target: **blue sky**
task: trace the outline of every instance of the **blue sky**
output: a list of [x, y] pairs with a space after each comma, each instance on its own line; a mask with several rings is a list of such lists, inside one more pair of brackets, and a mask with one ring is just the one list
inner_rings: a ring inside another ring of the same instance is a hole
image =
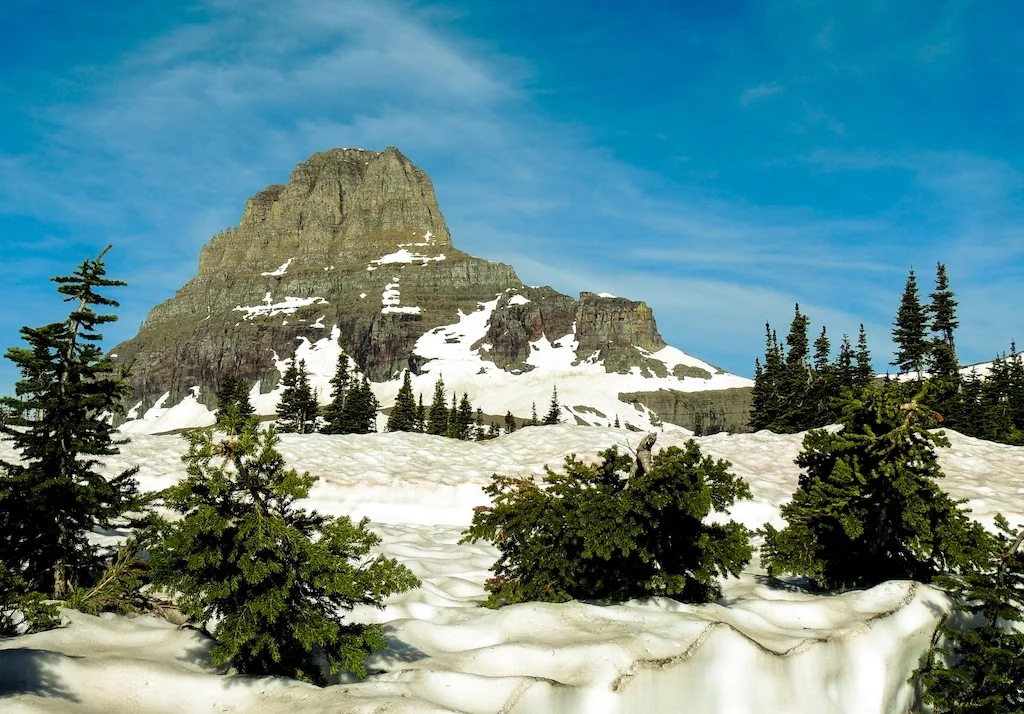
[[[65, 310], [48, 280], [113, 242], [108, 271], [131, 285], [118, 291], [120, 321], [107, 330], [109, 345], [133, 335], [151, 306], [172, 296], [196, 271], [199, 249], [218, 229], [237, 223], [245, 200], [267, 184], [284, 182], [294, 165], [316, 151], [338, 146], [397, 147], [431, 175], [456, 246], [475, 255], [512, 264], [527, 284], [549, 284], [564, 292], [605, 291], [648, 302], [668, 343], [745, 376], [762, 349], [765, 320], [785, 332], [795, 302], [837, 340], [864, 321], [878, 370], [891, 359], [890, 326], [911, 264], [929, 292], [936, 261], [944, 261], [961, 305], [958, 347], [963, 362], [983, 361], [1024, 337], [1024, 143], [1024, 52], [1015, 47], [1024, 7], [1008, 0], [693, 2], [482, 2], [417, 3], [388, 0], [276, 0], [122, 1], [4, 0], [0, 10], [0, 226], [0, 347], [18, 343], [18, 327], [60, 319]], [[0, 392], [9, 392], [17, 375], [7, 360], [0, 367]]]

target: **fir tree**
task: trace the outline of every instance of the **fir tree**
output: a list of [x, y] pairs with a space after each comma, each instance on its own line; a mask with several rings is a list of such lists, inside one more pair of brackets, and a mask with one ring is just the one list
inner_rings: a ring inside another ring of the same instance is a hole
[[506, 433], [514, 433], [517, 429], [517, 425], [515, 417], [512, 415], [511, 411], [507, 411], [504, 419], [505, 429]]
[[216, 424], [222, 424], [230, 409], [236, 410], [237, 414], [245, 418], [251, 416], [256, 412], [249, 399], [249, 389], [245, 380], [232, 372], [228, 372], [222, 377], [220, 386], [216, 393], [217, 407], [215, 414]]
[[955, 614], [961, 618], [980, 622], [980, 627], [958, 622], [955, 627], [947, 615], [942, 618], [931, 647], [912, 678], [924, 686], [923, 700], [934, 714], [1018, 714], [1024, 710], [1024, 573], [1024, 555], [1020, 550], [1024, 534], [1024, 527], [1016, 533], [1011, 532], [1008, 522], [999, 514], [995, 523], [1000, 532], [990, 542], [981, 566], [958, 577], [945, 578], [941, 582], [956, 597]]
[[346, 396], [343, 414], [343, 433], [352, 434], [364, 434], [376, 432], [376, 421], [379, 404], [373, 392], [367, 377], [363, 375], [362, 381], [349, 390]]
[[419, 393], [418, 404], [416, 412], [416, 431], [419, 433], [424, 433], [426, 429], [427, 413], [423, 400], [422, 393]]
[[488, 427], [486, 436], [487, 440], [496, 438], [500, 436], [501, 432], [500, 428], [497, 423], [491, 422]]
[[792, 500], [780, 508], [787, 525], [781, 532], [768, 525], [761, 557], [770, 574], [785, 572], [810, 577], [822, 588], [869, 587], [889, 579], [911, 579], [928, 582], [938, 573], [968, 567], [973, 559], [972, 544], [979, 542], [980, 526], [970, 521], [960, 503], [952, 500], [939, 487], [935, 480], [943, 476], [933, 447], [949, 445], [944, 436], [927, 431], [933, 426], [931, 411], [921, 405], [923, 391], [904, 404], [897, 391], [870, 387], [845, 403], [839, 422], [844, 428], [837, 433], [817, 429], [806, 434], [796, 463], [804, 469]]
[[940, 262], [937, 267], [935, 290], [930, 296], [931, 301], [927, 308], [931, 321], [930, 327], [933, 334], [932, 344], [930, 352], [930, 369], [933, 379], [956, 379], [959, 375], [959, 366], [955, 348], [954, 333], [959, 324], [956, 318], [957, 303], [954, 298], [954, 293], [950, 290], [945, 266]]
[[460, 427], [459, 423], [458, 404], [456, 393], [453, 390], [453, 395], [451, 405], [448, 411], [448, 421], [445, 435], [449, 438], [460, 438], [458, 437]]
[[618, 414], [616, 416], [613, 425], [613, 427], [617, 429], [622, 427], [621, 426]]
[[915, 273], [910, 269], [892, 333], [894, 343], [896, 347], [895, 359], [890, 363], [899, 369], [901, 373], [916, 373], [920, 381], [929, 351], [929, 347], [926, 337], [927, 318], [925, 310], [919, 299]]
[[417, 432], [417, 406], [414, 399], [410, 371], [406, 370], [403, 379], [403, 383], [396, 396], [395, 403], [390, 412], [386, 428], [388, 432], [402, 431], [409, 432]]
[[577, 598], [603, 598], [619, 600], [648, 596], [670, 596], [689, 602], [706, 602], [720, 596], [719, 577], [736, 576], [751, 557], [750, 532], [737, 522], [706, 522], [712, 511], [724, 512], [738, 500], [751, 497], [746, 483], [728, 471], [729, 463], [705, 457], [692, 439], [683, 448], [669, 447], [654, 455], [650, 465], [627, 479], [624, 473], [634, 460], [611, 449], [600, 453], [601, 461], [592, 465], [567, 456], [563, 474], [548, 469], [542, 485], [531, 478], [496, 476], [485, 490], [494, 505], [478, 507], [462, 540], [473, 542], [483, 539], [492, 542], [501, 553], [486, 586], [491, 595], [486, 604], [491, 607], [532, 600], [559, 602]]
[[820, 334], [814, 343], [813, 368], [809, 390], [813, 426], [819, 427], [827, 425], [833, 422], [837, 414], [832, 403], [839, 395], [839, 385], [836, 373], [830, 361], [831, 345], [824, 325]]
[[866, 332], [862, 322], [859, 327], [858, 342], [856, 353], [855, 382], [855, 389], [860, 390], [870, 385], [874, 379], [874, 372], [872, 366], [870, 353], [867, 342]]
[[22, 578], [16, 573], [0, 563], [0, 638], [14, 637], [23, 634], [30, 634], [60, 627], [61, 619], [56, 605], [46, 602], [46, 595], [37, 591], [30, 591]]
[[384, 597], [419, 586], [414, 575], [391, 558], [366, 558], [381, 539], [366, 529], [366, 520], [356, 524], [346, 517], [334, 519], [295, 507], [295, 501], [306, 497], [316, 478], [287, 468], [277, 446], [279, 439], [273, 426], [262, 433], [251, 419], [233, 436], [214, 435], [210, 430], [188, 431], [187, 478], [163, 492], [166, 505], [184, 518], [163, 526], [163, 539], [151, 549], [150, 574], [154, 583], [176, 594], [179, 608], [205, 629], [211, 620], [218, 620], [213, 634], [217, 641], [211, 652], [214, 665], [230, 662], [242, 673], [288, 676], [323, 685], [327, 680], [317, 660], [321, 656], [332, 674], [342, 670], [365, 676], [364, 657], [387, 646], [381, 626], [346, 623], [341, 614], [359, 604], [382, 608]]
[[782, 425], [784, 399], [782, 389], [784, 366], [783, 351], [778, 342], [776, 334], [766, 322], [766, 341], [765, 360], [763, 366], [759, 360], [755, 360], [755, 377], [751, 397], [750, 425], [755, 431], [765, 429], [780, 431], [784, 429]]
[[343, 349], [337, 361], [335, 373], [330, 382], [331, 386], [330, 401], [323, 411], [324, 424], [321, 431], [328, 434], [342, 434], [344, 421], [344, 404], [347, 393], [351, 386], [352, 379], [349, 373], [349, 357]]
[[304, 360], [299, 360], [297, 366], [294, 359], [283, 376], [282, 383], [285, 387], [280, 397], [277, 409], [277, 418], [278, 430], [282, 433], [295, 433], [306, 434], [316, 432], [319, 409], [316, 398], [310, 386], [309, 377]]
[[16, 397], [1, 400], [13, 412], [0, 430], [19, 452], [21, 463], [0, 462], [0, 563], [29, 588], [63, 599], [99, 565], [95, 548], [86, 538], [95, 527], [112, 527], [112, 521], [141, 504], [134, 477], [137, 466], [109, 479], [96, 472], [97, 458], [119, 453], [108, 415], [123, 415], [122, 403], [128, 394], [124, 370], [119, 370], [96, 344], [102, 337], [96, 328], [117, 319], [115, 315], [95, 313], [94, 307], [118, 307], [118, 302], [100, 295], [96, 289], [125, 285], [120, 281], [107, 279], [103, 259], [109, 247], [95, 260], [86, 259], [71, 277], [54, 277], [59, 293], [76, 305], [66, 320], [37, 328], [23, 327], [20, 331], [28, 347], [11, 347], [6, 355], [19, 369], [22, 377], [16, 384]]
[[524, 426], [536, 426], [538, 423], [536, 407], [536, 403], [531, 401], [531, 417], [529, 423]]
[[816, 425], [814, 405], [811, 398], [811, 386], [812, 374], [809, 359], [808, 331], [809, 318], [801, 313], [798, 303], [786, 340], [787, 348], [784, 368], [780, 386], [785, 398], [783, 413], [777, 425], [782, 433], [800, 431]]
[[558, 402], [557, 387], [553, 387], [552, 396], [549, 406], [549, 410], [544, 419], [543, 424], [546, 425], [552, 425], [560, 423], [560, 406]]
[[448, 430], [449, 412], [446, 403], [445, 389], [443, 380], [440, 375], [435, 385], [433, 400], [428, 412], [426, 427], [426, 433], [439, 436], [445, 436]]
[[479, 441], [485, 439], [487, 435], [485, 428], [482, 408], [477, 407], [475, 411], [474, 422], [474, 438]]
[[840, 346], [837, 357], [833, 365], [833, 371], [837, 384], [840, 389], [845, 388], [851, 389], [858, 388], [857, 383], [858, 379], [853, 362], [854, 358], [854, 353], [852, 349], [848, 335], [844, 334]]

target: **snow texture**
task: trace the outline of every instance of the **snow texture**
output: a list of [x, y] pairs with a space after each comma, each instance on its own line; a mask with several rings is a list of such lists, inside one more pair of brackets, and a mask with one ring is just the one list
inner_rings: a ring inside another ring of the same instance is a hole
[[260, 273], [261, 276], [275, 276], [275, 277], [284, 275], [292, 262], [293, 262], [294, 258], [289, 258], [286, 262], [273, 271], [265, 272]]
[[316, 304], [327, 304], [327, 300], [321, 297], [315, 297], [303, 298], [288, 296], [282, 301], [274, 303], [269, 290], [265, 295], [262, 305], [245, 307], [237, 305], [233, 310], [247, 313], [243, 316], [243, 320], [250, 320], [257, 317], [272, 317], [279, 314], [294, 314], [298, 308]]
[[[458, 544], [461, 528], [470, 521], [473, 507], [487, 502], [482, 490], [491, 473], [541, 474], [545, 463], [558, 467], [569, 452], [589, 459], [606, 446], [635, 447], [639, 435], [616, 429], [562, 425], [524, 429], [488, 442], [464, 442], [421, 434], [283, 435], [281, 450], [289, 464], [321, 477], [304, 505], [332, 514], [367, 515], [383, 540], [381, 551], [408, 565], [423, 580], [422, 588], [390, 598], [384, 611], [359, 607], [349, 615], [355, 621], [384, 623], [390, 648], [369, 659], [370, 678], [321, 689], [285, 679], [225, 676], [208, 667], [210, 640], [151, 617], [89, 616], [65, 610], [68, 627], [0, 642], [0, 691], [5, 712], [322, 712], [460, 712], [468, 714], [599, 714], [678, 712], [685, 714], [901, 714], [909, 710], [915, 694], [906, 682], [948, 601], [936, 590], [909, 582], [889, 582], [867, 590], [828, 596], [811, 595], [794, 586], [771, 586], [754, 562], [741, 578], [725, 580], [724, 597], [717, 603], [693, 607], [663, 597], [619, 603], [520, 604], [493, 611], [479, 606], [496, 552], [486, 544]], [[1017, 523], [1024, 519], [1024, 448], [994, 444], [947, 432], [953, 446], [938, 453], [947, 477], [942, 484], [955, 497], [967, 498], [983, 522], [990, 523], [997, 509]], [[734, 508], [732, 516], [750, 526], [779, 522], [778, 507], [795, 490], [799, 471], [793, 463], [803, 436], [761, 433], [697, 438], [704, 452], [733, 462], [733, 471], [748, 481], [755, 498]], [[100, 467], [108, 476], [139, 463], [142, 488], [161, 489], [183, 477], [184, 439], [168, 436], [137, 436]], [[673, 426], [660, 434], [655, 450], [682, 443], [691, 435]], [[0, 459], [17, 460], [9, 444], [0, 443]]]

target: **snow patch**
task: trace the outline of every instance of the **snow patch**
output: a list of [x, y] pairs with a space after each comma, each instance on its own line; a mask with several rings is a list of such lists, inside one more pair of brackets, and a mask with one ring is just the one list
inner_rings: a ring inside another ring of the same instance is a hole
[[518, 294], [511, 296], [508, 302], [509, 305], [519, 305], [526, 304], [532, 302], [527, 298]]
[[302, 307], [317, 304], [327, 304], [326, 298], [318, 297], [303, 298], [288, 296], [282, 301], [276, 303], [272, 302], [271, 292], [267, 291], [262, 304], [257, 306], [237, 306], [232, 310], [244, 312], [243, 319], [247, 321], [259, 317], [272, 317], [279, 314], [292, 314]]
[[293, 262], [294, 258], [289, 258], [287, 261], [273, 271], [265, 272], [260, 273], [261, 276], [281, 276], [285, 274], [289, 266]]

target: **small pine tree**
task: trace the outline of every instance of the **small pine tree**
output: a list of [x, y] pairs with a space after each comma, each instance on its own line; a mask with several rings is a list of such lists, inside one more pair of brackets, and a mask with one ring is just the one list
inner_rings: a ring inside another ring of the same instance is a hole
[[491, 439], [496, 438], [501, 435], [501, 430], [497, 423], [491, 422], [488, 427], [486, 439]]
[[228, 410], [234, 408], [241, 417], [250, 417], [256, 412], [249, 399], [249, 390], [245, 380], [232, 372], [228, 372], [222, 377], [220, 386], [216, 393], [217, 407], [215, 414], [216, 424], [221, 425], [226, 418]]
[[347, 393], [351, 386], [352, 380], [349, 371], [349, 357], [343, 349], [337, 361], [335, 373], [330, 382], [331, 386], [330, 401], [323, 411], [324, 424], [321, 431], [327, 434], [339, 434], [346, 433], [342, 430], [344, 423], [344, 403]]
[[402, 431], [407, 432], [417, 432], [417, 406], [414, 399], [410, 371], [406, 370], [404, 374], [403, 383], [396, 396], [395, 403], [390, 412], [386, 428], [388, 432]]
[[970, 566], [973, 544], [978, 542], [980, 526], [970, 521], [960, 503], [949, 498], [935, 483], [942, 473], [933, 447], [949, 445], [944, 436], [927, 431], [933, 426], [931, 412], [920, 405], [926, 389], [904, 404], [898, 391], [870, 387], [846, 401], [839, 421], [843, 431], [812, 430], [806, 434], [796, 463], [804, 469], [792, 500], [780, 508], [787, 525], [781, 532], [768, 525], [761, 557], [770, 574], [784, 572], [811, 577], [822, 588], [869, 587], [889, 579], [914, 579], [928, 583], [939, 573]]
[[771, 328], [770, 324], [766, 323], [766, 341], [765, 360], [763, 366], [759, 360], [755, 360], [755, 377], [751, 397], [750, 425], [755, 431], [765, 429], [779, 431], [783, 428], [782, 421], [784, 396], [782, 390], [784, 366], [784, 355], [775, 333]]
[[100, 295], [96, 289], [125, 285], [120, 281], [107, 279], [103, 259], [110, 245], [94, 260], [85, 260], [71, 277], [54, 277], [59, 292], [76, 305], [66, 320], [37, 328], [23, 327], [20, 331], [29, 348], [11, 347], [6, 355], [22, 373], [16, 387], [16, 397], [1, 400], [13, 412], [1, 430], [20, 454], [20, 463], [0, 462], [0, 562], [30, 590], [48, 593], [61, 600], [69, 595], [79, 583], [89, 578], [99, 566], [96, 549], [86, 537], [96, 527], [112, 527], [112, 521], [142, 504], [134, 477], [138, 468], [130, 468], [111, 480], [96, 472], [97, 458], [120, 453], [108, 415], [121, 415], [129, 389], [125, 382], [126, 371], [117, 369], [96, 344], [102, 337], [96, 328], [117, 319], [115, 315], [95, 313], [95, 306], [118, 307], [118, 302]]
[[474, 416], [474, 439], [480, 441], [486, 439], [487, 435], [482, 408], [477, 407]]
[[297, 366], [294, 359], [283, 376], [282, 383], [285, 387], [280, 397], [277, 410], [278, 430], [282, 433], [294, 433], [307, 434], [316, 431], [318, 414], [319, 410], [316, 398], [310, 386], [309, 377], [304, 360], [299, 360]]
[[621, 427], [620, 420], [618, 415], [616, 415], [613, 426], [617, 429]]
[[833, 366], [830, 361], [831, 344], [824, 325], [820, 334], [814, 343], [813, 367], [810, 386], [808, 392], [811, 406], [812, 426], [819, 427], [832, 423], [837, 415], [833, 402], [839, 395], [840, 386]]
[[940, 582], [955, 595], [955, 614], [961, 618], [981, 622], [979, 626], [953, 625], [948, 617], [942, 618], [930, 649], [922, 658], [920, 667], [911, 678], [923, 686], [923, 700], [934, 714], [1018, 714], [1024, 710], [1024, 573], [1024, 554], [1020, 550], [1024, 534], [1024, 527], [1013, 534], [1006, 519], [1000, 515], [995, 519], [999, 534], [991, 539], [981, 566], [958, 577], [943, 578]]
[[852, 390], [857, 387], [857, 376], [853, 365], [854, 355], [848, 335], [844, 334], [840, 346], [837, 356], [832, 368], [835, 376], [836, 382], [840, 390], [844, 387]]
[[899, 368], [901, 373], [916, 373], [919, 381], [922, 376], [929, 350], [929, 346], [926, 339], [927, 317], [925, 309], [920, 303], [915, 273], [910, 269], [892, 333], [893, 341], [896, 347], [895, 359], [889, 364]]
[[815, 426], [815, 411], [811, 393], [812, 373], [809, 358], [808, 332], [809, 318], [800, 311], [799, 304], [796, 304], [794, 316], [786, 340], [787, 348], [784, 368], [780, 382], [781, 392], [785, 395], [784, 406], [781, 417], [777, 424], [780, 432], [789, 433], [800, 431]]
[[855, 383], [855, 389], [860, 390], [870, 385], [874, 379], [874, 372], [872, 366], [870, 353], [867, 341], [866, 332], [862, 322], [859, 327], [858, 344], [856, 352]]
[[460, 428], [460, 420], [458, 410], [458, 403], [456, 394], [453, 390], [453, 395], [451, 405], [448, 411], [448, 422], [445, 434], [448, 438], [459, 438]]
[[212, 619], [219, 620], [213, 632], [217, 642], [211, 652], [214, 665], [230, 661], [241, 673], [289, 676], [324, 686], [326, 678], [317, 661], [318, 654], [325, 659], [331, 674], [342, 670], [365, 676], [364, 657], [387, 646], [381, 626], [345, 623], [340, 613], [361, 604], [381, 608], [384, 597], [418, 586], [417, 578], [398, 562], [380, 556], [367, 560], [368, 553], [381, 539], [366, 529], [366, 519], [355, 525], [347, 516], [335, 519], [295, 507], [295, 501], [306, 497], [316, 478], [285, 467], [284, 459], [276, 449], [279, 439], [273, 426], [262, 432], [251, 419], [234, 435], [215, 435], [211, 430], [188, 431], [187, 477], [164, 492], [165, 504], [184, 518], [162, 526], [163, 539], [152, 548], [149, 572], [155, 584], [175, 593], [181, 610], [205, 629]]
[[930, 368], [933, 378], [954, 377], [959, 374], [959, 366], [955, 351], [954, 331], [959, 325], [956, 316], [957, 303], [949, 286], [945, 265], [939, 262], [937, 266], [935, 290], [930, 296], [930, 302], [926, 310], [930, 318], [930, 327], [933, 337], [930, 353]]
[[353, 434], [367, 434], [376, 432], [376, 421], [379, 404], [371, 388], [368, 378], [364, 374], [362, 381], [348, 391], [345, 401], [342, 424], [344, 429], [342, 433]]
[[30, 591], [24, 581], [19, 575], [0, 563], [0, 638], [14, 637], [23, 634], [31, 634], [59, 627], [62, 622], [56, 605], [46, 602], [46, 595], [37, 591]]
[[558, 402], [557, 387], [553, 387], [552, 396], [548, 412], [545, 416], [543, 423], [545, 425], [554, 425], [560, 423], [560, 406]]
[[536, 406], [535, 402], [531, 402], [531, 418], [527, 426], [535, 426], [538, 424]]
[[712, 511], [724, 512], [738, 500], [751, 497], [746, 483], [728, 471], [729, 463], [702, 456], [698, 445], [691, 439], [682, 449], [672, 446], [654, 455], [650, 467], [627, 479], [620, 473], [630, 468], [632, 458], [618, 454], [615, 448], [599, 453], [600, 463], [588, 464], [567, 456], [562, 474], [548, 469], [542, 485], [530, 478], [497, 476], [485, 490], [494, 505], [476, 507], [471, 526], [465, 532], [463, 542], [492, 541], [501, 554], [485, 587], [492, 594], [485, 604], [491, 607], [532, 600], [558, 602], [579, 598], [604, 598], [619, 600], [649, 596], [668, 596], [691, 602], [706, 602], [720, 596], [719, 577], [736, 576], [751, 557], [750, 532], [737, 522], [706, 522]]
[[506, 433], [514, 433], [517, 429], [517, 425], [515, 417], [512, 415], [511, 411], [507, 411], [504, 419], [505, 429]]
[[424, 433], [426, 429], [427, 413], [423, 400], [422, 393], [419, 393], [418, 404], [416, 412], [416, 431], [419, 433]]
[[445, 388], [443, 378], [439, 377], [435, 385], [433, 400], [428, 412], [426, 427], [426, 433], [439, 436], [445, 436], [448, 430], [449, 412], [446, 402]]

